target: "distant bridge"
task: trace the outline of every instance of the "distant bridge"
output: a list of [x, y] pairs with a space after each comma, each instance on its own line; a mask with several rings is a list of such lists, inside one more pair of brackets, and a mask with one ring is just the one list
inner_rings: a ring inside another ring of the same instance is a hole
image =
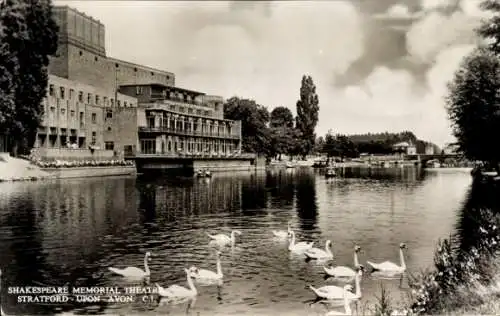
[[460, 159], [463, 158], [463, 155], [457, 154], [414, 154], [410, 155], [406, 155], [407, 160], [417, 160], [423, 163], [425, 163], [430, 160], [437, 160], [441, 161], [448, 158], [456, 159]]

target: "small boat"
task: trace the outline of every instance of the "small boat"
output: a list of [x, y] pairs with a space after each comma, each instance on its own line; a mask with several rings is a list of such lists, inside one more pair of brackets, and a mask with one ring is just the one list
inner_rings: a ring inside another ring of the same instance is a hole
[[285, 168], [295, 168], [296, 166], [292, 163], [291, 162], [287, 162], [285, 166], [287, 167]]
[[337, 176], [336, 172], [334, 168], [329, 168], [326, 170], [325, 177], [328, 178], [332, 178]]

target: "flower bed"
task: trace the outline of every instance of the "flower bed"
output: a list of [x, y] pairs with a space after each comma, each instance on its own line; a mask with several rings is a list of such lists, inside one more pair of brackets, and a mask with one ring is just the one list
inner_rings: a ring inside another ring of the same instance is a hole
[[118, 160], [93, 160], [71, 161], [64, 161], [60, 160], [50, 161], [44, 161], [39, 159], [37, 160], [32, 160], [32, 163], [41, 168], [67, 168], [90, 167], [100, 167], [123, 166], [135, 166], [134, 161]]

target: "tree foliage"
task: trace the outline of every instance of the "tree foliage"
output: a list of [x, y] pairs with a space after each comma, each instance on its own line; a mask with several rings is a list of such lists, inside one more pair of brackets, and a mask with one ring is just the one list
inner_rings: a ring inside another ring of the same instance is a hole
[[446, 100], [449, 117], [452, 123], [453, 133], [457, 140], [458, 150], [471, 160], [478, 160], [492, 163], [497, 167], [500, 160], [500, 148], [491, 142], [490, 138], [500, 134], [500, 62], [494, 53], [484, 48], [480, 48], [465, 59], [449, 86], [449, 92]]
[[280, 106], [275, 108], [271, 111], [270, 118], [270, 127], [274, 128], [278, 127], [293, 128], [294, 126], [294, 118], [292, 112], [286, 107]]
[[[43, 114], [42, 101], [45, 97], [48, 83], [48, 74], [47, 67], [49, 63], [49, 56], [54, 55], [57, 49], [57, 36], [58, 28], [52, 16], [52, 4], [50, 0], [7, 0], [1, 3], [2, 46], [0, 61], [2, 69], [7, 69], [7, 75], [1, 79], [2, 106], [3, 120], [2, 132], [11, 136], [14, 144], [13, 152], [17, 154], [17, 148], [20, 144], [26, 149], [32, 146]], [[14, 105], [14, 111], [11, 111], [12, 101]], [[10, 97], [11, 103], [6, 102]]]
[[489, 20], [482, 24], [477, 31], [480, 36], [487, 39], [491, 39], [493, 41], [487, 46], [491, 51], [497, 55], [500, 55], [500, 0], [485, 0], [480, 5], [481, 9], [494, 13], [493, 17]]
[[268, 154], [270, 146], [270, 132], [267, 126], [269, 122], [270, 116], [268, 110], [264, 106], [257, 104], [254, 100], [246, 99], [241, 99], [237, 97], [232, 97], [226, 101], [224, 108], [224, 117], [233, 120], [238, 120], [242, 122], [242, 150], [248, 152], [253, 152], [261, 154]]
[[300, 98], [297, 102], [296, 107], [297, 111], [296, 124], [296, 128], [301, 132], [304, 142], [301, 154], [304, 156], [311, 152], [314, 147], [315, 141], [315, 128], [318, 122], [319, 106], [319, 101], [314, 83], [311, 77], [303, 75], [300, 91]]

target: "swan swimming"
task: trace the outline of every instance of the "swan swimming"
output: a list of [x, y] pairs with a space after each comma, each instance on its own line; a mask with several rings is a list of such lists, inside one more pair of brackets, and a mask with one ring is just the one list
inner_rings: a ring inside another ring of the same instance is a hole
[[355, 288], [357, 292], [353, 293], [349, 291], [345, 292], [343, 287], [335, 286], [324, 286], [319, 288], [315, 288], [311, 285], [307, 286], [315, 293], [318, 298], [330, 300], [337, 300], [345, 298], [345, 297], [351, 301], [360, 299], [362, 295], [361, 290], [361, 286], [360, 284], [362, 275], [363, 275], [364, 268], [361, 264], [358, 269], [358, 272], [355, 277]]
[[221, 233], [221, 234], [212, 235], [208, 233], [207, 234], [210, 239], [212, 239], [212, 241], [219, 243], [217, 244], [225, 245], [230, 244], [234, 245], [236, 240], [235, 235], [241, 235], [242, 233], [238, 230], [233, 230], [230, 236]]
[[384, 272], [395, 273], [397, 274], [402, 273], [406, 271], [406, 265], [403, 252], [403, 249], [406, 249], [406, 245], [405, 243], [401, 243], [399, 247], [400, 261], [400, 265], [395, 264], [395, 263], [388, 261], [387, 261], [380, 263], [374, 263], [370, 261], [367, 261], [367, 264], [371, 266], [374, 271], [379, 271]]
[[150, 276], [150, 270], [148, 265], [148, 261], [151, 261], [151, 252], [147, 251], [145, 255], [144, 260], [144, 268], [145, 270], [135, 267], [129, 267], [122, 269], [111, 267], [107, 268], [112, 272], [129, 278], [142, 278]]
[[301, 242], [295, 243], [295, 235], [294, 231], [290, 231], [291, 238], [290, 241], [288, 249], [293, 252], [300, 253], [302, 253], [307, 250], [312, 248], [314, 243], [314, 241], [312, 242]]
[[330, 249], [331, 244], [331, 240], [327, 240], [325, 244], [325, 250], [324, 250], [317, 248], [311, 248], [305, 251], [304, 254], [307, 258], [308, 259], [332, 259], [333, 255]]
[[352, 315], [352, 311], [350, 306], [350, 302], [348, 297], [351, 290], [352, 290], [352, 286], [348, 284], [344, 286], [344, 307], [345, 311], [344, 312], [334, 311], [330, 311], [325, 314], [325, 316], [340, 316], [344, 315], [346, 316], [350, 316]]
[[289, 234], [291, 231], [291, 223], [292, 222], [288, 221], [288, 229], [287, 231], [279, 230], [273, 230], [272, 232], [274, 236], [281, 239], [285, 239], [288, 238]]
[[221, 264], [220, 255], [221, 257], [221, 253], [220, 251], [216, 251], [216, 267], [217, 271], [215, 272], [210, 270], [204, 269], [199, 269], [195, 267], [191, 268], [193, 278], [196, 280], [222, 280], [223, 278], [223, 274]]
[[159, 296], [164, 297], [171, 299], [179, 299], [195, 297], [198, 293], [196, 289], [192, 279], [193, 275], [193, 272], [187, 269], [184, 269], [186, 273], [189, 288], [184, 287], [177, 285], [172, 285], [167, 288], [162, 288], [157, 282], [156, 285], [158, 292]]
[[[356, 271], [346, 266], [338, 266], [334, 267], [323, 267], [324, 270], [327, 275], [333, 277], [335, 277], [354, 278], [356, 274]], [[362, 248], [356, 245], [354, 249], [354, 267], [358, 267], [359, 265], [358, 257], [358, 253], [361, 249]]]

